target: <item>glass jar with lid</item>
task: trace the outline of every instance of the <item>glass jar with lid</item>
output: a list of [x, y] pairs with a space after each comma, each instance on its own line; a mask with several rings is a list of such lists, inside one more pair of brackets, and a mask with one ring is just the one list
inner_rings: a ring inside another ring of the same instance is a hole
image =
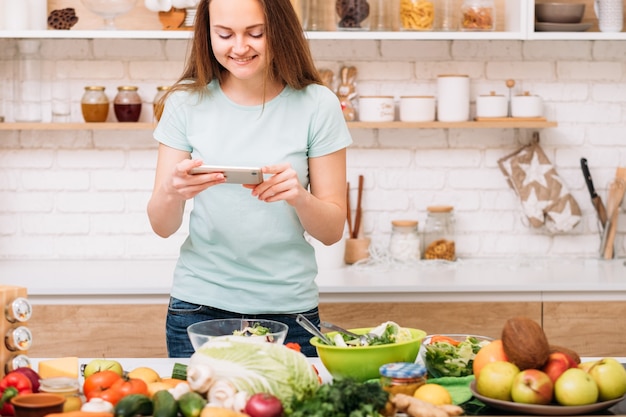
[[389, 253], [392, 258], [399, 261], [419, 260], [421, 255], [420, 240], [418, 232], [418, 222], [413, 220], [392, 220], [392, 230], [389, 243]]
[[155, 117], [156, 120], [158, 120], [163, 109], [164, 103], [159, 102], [169, 89], [171, 87], [167, 86], [158, 86], [157, 88], [157, 92], [153, 100], [153, 110]]
[[84, 93], [81, 99], [81, 110], [85, 122], [105, 122], [107, 119], [110, 105], [109, 100], [105, 93], [105, 86], [86, 86]]
[[460, 12], [460, 29], [464, 31], [493, 31], [496, 27], [496, 8], [494, 0], [463, 0]]
[[134, 86], [120, 86], [114, 100], [114, 110], [116, 117], [119, 122], [137, 122], [140, 117], [142, 105], [142, 100], [138, 93], [138, 87]]
[[400, 20], [400, 26], [401, 30], [429, 31], [434, 29], [436, 12], [434, 0], [400, 0], [399, 14]]
[[436, 259], [452, 261], [456, 260], [455, 247], [455, 220], [453, 206], [429, 206], [427, 209], [427, 217], [424, 228], [424, 258], [432, 260]]
[[422, 385], [426, 384], [426, 377], [427, 371], [423, 364], [405, 362], [395, 362], [382, 365], [379, 370], [381, 387], [391, 395], [402, 394], [413, 396], [414, 392]]
[[361, 30], [370, 30], [370, 15], [371, 13], [370, 0], [335, 0], [335, 8], [337, 19], [337, 30], [352, 30], [356, 31]]

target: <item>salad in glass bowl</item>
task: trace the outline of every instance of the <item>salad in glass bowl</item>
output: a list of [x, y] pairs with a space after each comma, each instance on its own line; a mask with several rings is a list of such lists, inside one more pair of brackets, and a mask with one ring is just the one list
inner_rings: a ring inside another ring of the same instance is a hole
[[477, 352], [484, 346], [490, 343], [494, 339], [486, 336], [463, 334], [434, 334], [426, 336], [423, 340], [420, 348], [419, 357], [426, 367], [428, 372], [429, 377], [435, 378], [446, 377], [461, 377], [468, 376], [473, 374], [472, 365]]

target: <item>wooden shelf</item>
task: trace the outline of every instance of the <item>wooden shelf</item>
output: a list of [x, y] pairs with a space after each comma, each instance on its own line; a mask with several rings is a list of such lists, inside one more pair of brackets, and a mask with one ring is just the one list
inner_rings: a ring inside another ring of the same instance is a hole
[[[534, 128], [536, 129], [558, 127], [557, 122], [549, 121], [524, 120], [516, 119], [518, 120], [494, 121], [439, 122], [400, 122], [396, 121], [390, 122], [348, 122], [348, 127], [352, 129], [453, 129], [457, 128], [472, 129], [487, 129], [496, 128], [500, 129], [521, 128]], [[153, 130], [156, 124], [147, 122], [127, 123], [105, 122], [107, 123], [0, 123], [0, 131], [17, 130], [96, 130]]]

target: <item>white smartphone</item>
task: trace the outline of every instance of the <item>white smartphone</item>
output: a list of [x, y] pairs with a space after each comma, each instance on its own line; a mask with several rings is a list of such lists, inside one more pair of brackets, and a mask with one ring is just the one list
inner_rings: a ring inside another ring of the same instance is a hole
[[213, 165], [201, 165], [201, 166], [190, 169], [190, 174], [215, 173], [220, 172], [224, 174], [227, 183], [246, 184], [260, 184], [263, 180], [263, 176], [261, 168], [255, 167], [217, 166]]

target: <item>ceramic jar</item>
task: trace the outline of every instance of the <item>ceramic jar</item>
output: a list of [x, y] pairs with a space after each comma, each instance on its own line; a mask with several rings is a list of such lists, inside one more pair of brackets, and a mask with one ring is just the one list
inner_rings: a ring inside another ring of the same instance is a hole
[[511, 112], [513, 117], [527, 118], [538, 117], [542, 117], [543, 113], [543, 101], [541, 97], [534, 95], [530, 95], [528, 91], [523, 94], [512, 97], [511, 102]]
[[386, 122], [393, 121], [395, 117], [395, 105], [393, 96], [361, 96], [359, 99], [359, 120], [366, 122]]
[[477, 97], [476, 102], [476, 116], [480, 118], [496, 118], [507, 117], [508, 113], [508, 99], [503, 95], [496, 95], [494, 91], [487, 95], [482, 95]]
[[436, 108], [436, 101], [434, 96], [400, 96], [399, 115], [400, 120], [404, 122], [429, 122], [435, 120]]
[[438, 93], [437, 102], [437, 120], [444, 122], [460, 122], [469, 120], [470, 112], [470, 80], [468, 75], [439, 75], [437, 79], [437, 89]]

